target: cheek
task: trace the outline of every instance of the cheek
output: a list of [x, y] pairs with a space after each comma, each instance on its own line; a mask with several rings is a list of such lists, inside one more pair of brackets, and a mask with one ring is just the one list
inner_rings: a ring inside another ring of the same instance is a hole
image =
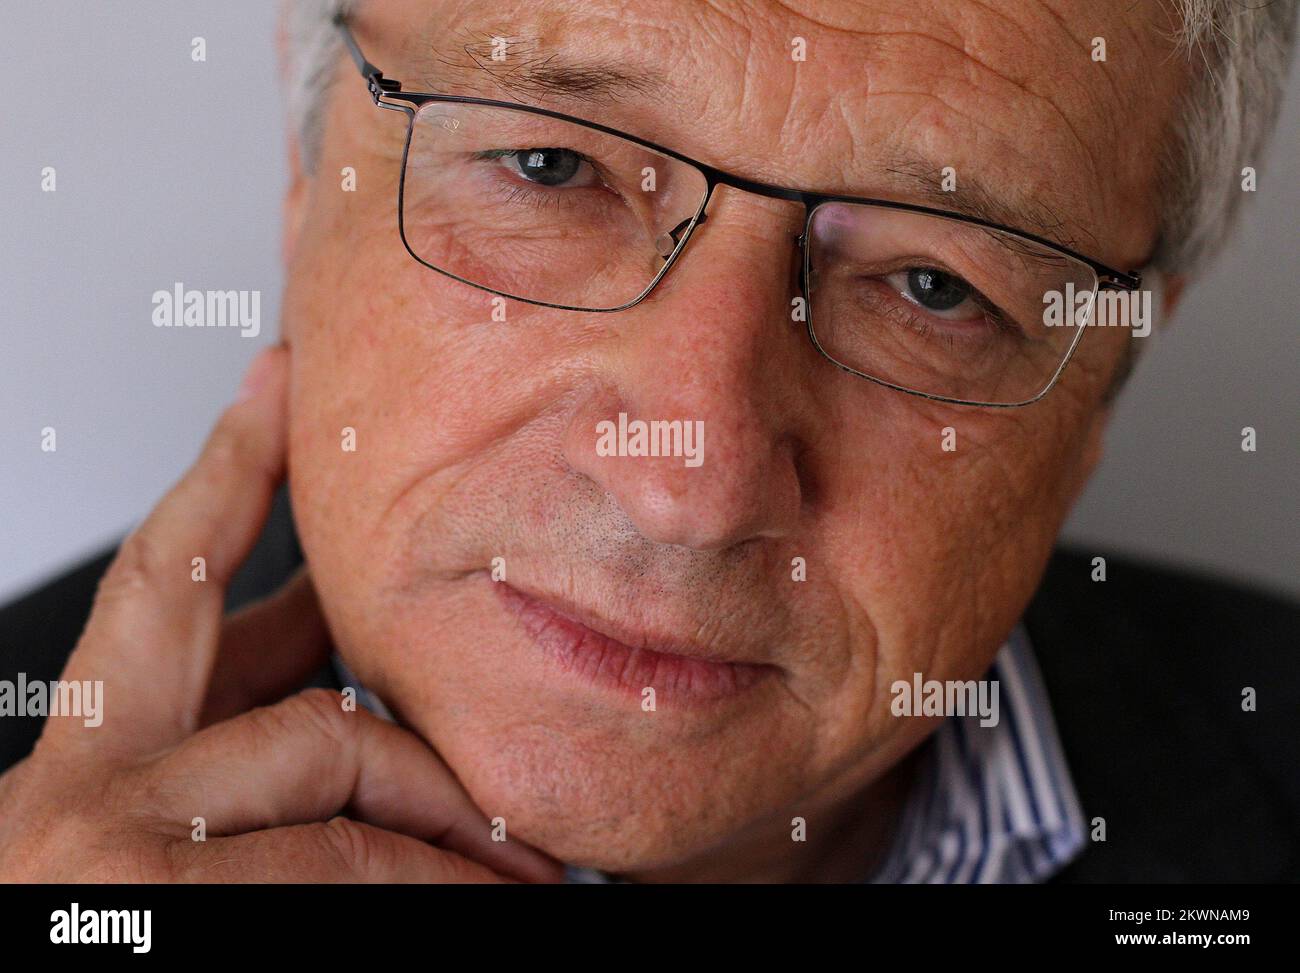
[[873, 685], [870, 707], [878, 721], [888, 714], [889, 685], [920, 671], [928, 678], [978, 678], [1028, 602], [1073, 497], [1085, 437], [1088, 402], [1072, 394], [1016, 415], [936, 407], [883, 390], [870, 390], [865, 432], [841, 442], [853, 442], [853, 456], [841, 455], [826, 485], [818, 532], [830, 575], [840, 579], [837, 595], [850, 624], [852, 652], [871, 656], [857, 660], [858, 681], [835, 686], [842, 707], [856, 712], [867, 707], [852, 691], [861, 689], [869, 675]]
[[[421, 430], [405, 418], [422, 412], [428, 397], [420, 367], [428, 348], [411, 346], [420, 295], [406, 288], [399, 260], [408, 259], [387, 220], [362, 220], [362, 202], [324, 182], [315, 187], [308, 219], [285, 292], [283, 329], [291, 348], [289, 456], [289, 483], [300, 540], [332, 624], [343, 624], [357, 593], [368, 589], [368, 571], [384, 561], [384, 551], [373, 549], [371, 521], [385, 506], [404, 452], [401, 440], [418, 441]], [[396, 286], [374, 287], [375, 275], [388, 275]]]
[[367, 644], [375, 634], [363, 608], [404, 569], [404, 548], [419, 510], [450, 491], [476, 467], [501, 462], [500, 442], [518, 431], [560, 387], [532, 357], [519, 354], [520, 333], [535, 321], [525, 306], [510, 304], [508, 321], [493, 320], [492, 295], [462, 285], [415, 263], [397, 241], [395, 253], [384, 242], [397, 233], [386, 219], [364, 224], [353, 206], [341, 204], [324, 189], [290, 275], [284, 302], [285, 330], [291, 345], [289, 481], [300, 540], [339, 644]]

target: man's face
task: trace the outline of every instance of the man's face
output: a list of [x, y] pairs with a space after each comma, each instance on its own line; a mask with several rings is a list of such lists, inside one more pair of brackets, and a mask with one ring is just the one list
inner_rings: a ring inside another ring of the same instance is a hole
[[[616, 314], [581, 314], [507, 301], [506, 321], [494, 320], [492, 296], [420, 266], [401, 246], [395, 208], [406, 116], [376, 109], [349, 63], [339, 62], [319, 165], [290, 191], [290, 277], [284, 319], [293, 359], [290, 479], [300, 537], [339, 650], [360, 679], [437, 748], [488, 816], [505, 818], [509, 832], [567, 861], [626, 872], [676, 866], [737, 840], [788, 840], [792, 816], [813, 816], [877, 782], [933, 727], [889, 714], [894, 680], [980, 678], [1033, 592], [1058, 528], [1098, 456], [1106, 389], [1129, 339], [1122, 329], [1090, 329], [1054, 391], [1034, 406], [1002, 410], [953, 406], [899, 393], [842, 372], [816, 352], [792, 314], [803, 207], [720, 187], [682, 258], [645, 302]], [[1138, 266], [1153, 242], [1155, 159], [1176, 84], [1157, 39], [1166, 27], [1155, 4], [1068, 2], [657, 3], [368, 0], [354, 22], [367, 56], [408, 88], [522, 100], [617, 127], [755, 181], [862, 196], [909, 198], [890, 161], [905, 156], [996, 190], [1001, 202], [1052, 218], [1056, 239], [1120, 269]], [[526, 84], [527, 67], [485, 58], [494, 35], [526, 42], [534, 64], [552, 54], [599, 68], [652, 69], [662, 83], [608, 100]], [[704, 460], [599, 455], [596, 425], [618, 417], [703, 421]], [[1091, 59], [1095, 36], [1105, 37], [1108, 61]], [[342, 191], [340, 171], [355, 168], [356, 191]], [[794, 38], [806, 40], [806, 61], [791, 58]], [[355, 430], [355, 452], [341, 448], [344, 427]]]

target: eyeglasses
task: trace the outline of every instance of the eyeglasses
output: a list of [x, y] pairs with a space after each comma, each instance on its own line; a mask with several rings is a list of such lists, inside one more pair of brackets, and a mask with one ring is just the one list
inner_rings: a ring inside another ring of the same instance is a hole
[[[546, 109], [474, 97], [404, 91], [365, 58], [343, 17], [334, 21], [377, 106], [408, 115], [398, 203], [399, 230], [406, 249], [420, 264], [483, 291], [531, 304], [579, 312], [619, 312], [642, 302], [679, 258], [695, 230], [706, 222], [709, 199], [718, 185], [805, 205], [805, 224], [796, 244], [802, 252], [801, 298], [792, 299], [792, 317], [803, 321], [815, 349], [844, 371], [899, 391], [960, 405], [1011, 407], [1031, 404], [1049, 392], [1068, 363], [1093, 315], [1099, 289], [1137, 290], [1141, 275], [1119, 271], [1042, 238], [969, 216], [915, 204], [781, 188], [741, 178], [627, 133]], [[1068, 312], [1054, 320], [1044, 310], [1054, 302]]]

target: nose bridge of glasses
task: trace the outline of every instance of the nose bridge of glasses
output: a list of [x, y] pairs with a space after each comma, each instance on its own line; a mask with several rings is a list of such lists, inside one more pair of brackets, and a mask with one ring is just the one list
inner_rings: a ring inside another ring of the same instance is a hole
[[[800, 204], [803, 210], [798, 231], [790, 234], [789, 239], [796, 256], [790, 264], [790, 286], [807, 300], [808, 287], [806, 277], [807, 258], [806, 243], [808, 217], [815, 205], [815, 198], [812, 194], [754, 183], [715, 171], [707, 174], [708, 187], [698, 218], [685, 218], [673, 228], [662, 233], [655, 239], [655, 248], [666, 263], [681, 246], [684, 235], [693, 235], [709, 218], [708, 210], [712, 209], [718, 201], [717, 186], [725, 186], [732, 190], [739, 190], [741, 195], [753, 195], [766, 199]], [[780, 219], [777, 208], [773, 208], [772, 217]]]
[[[782, 188], [747, 180], [715, 170], [707, 173], [708, 187], [704, 207], [694, 225], [696, 229], [708, 220], [708, 210], [714, 207], [719, 198], [718, 187], [722, 186], [745, 195], [757, 196], [761, 198], [800, 204], [803, 210], [799, 231], [791, 234], [791, 242], [801, 258], [806, 244], [808, 217], [815, 205], [815, 196], [802, 191]], [[692, 224], [692, 220], [687, 219], [673, 229], [661, 235], [658, 242], [667, 243], [670, 238], [675, 246], [680, 241], [682, 233]]]

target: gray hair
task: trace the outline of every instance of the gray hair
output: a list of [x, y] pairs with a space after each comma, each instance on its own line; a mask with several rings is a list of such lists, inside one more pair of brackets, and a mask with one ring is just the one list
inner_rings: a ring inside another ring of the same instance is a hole
[[[1193, 82], [1183, 97], [1175, 127], [1163, 150], [1160, 167], [1162, 194], [1159, 238], [1153, 263], [1167, 273], [1196, 274], [1228, 237], [1244, 195], [1239, 184], [1244, 167], [1256, 167], [1278, 114], [1294, 38], [1296, 0], [1165, 0], [1176, 16], [1178, 49], [1204, 67], [1193, 70]], [[283, 0], [282, 40], [289, 118], [298, 136], [304, 167], [313, 169], [319, 154], [327, 89], [343, 48], [332, 24], [335, 15], [353, 10], [361, 0]]]
[[282, 0], [281, 34], [279, 40], [282, 72], [286, 83], [286, 103], [289, 122], [298, 140], [302, 163], [308, 171], [313, 171], [318, 160], [323, 132], [323, 118], [327, 100], [326, 95], [343, 46], [333, 22], [338, 15], [348, 13], [358, 6], [358, 0]]

